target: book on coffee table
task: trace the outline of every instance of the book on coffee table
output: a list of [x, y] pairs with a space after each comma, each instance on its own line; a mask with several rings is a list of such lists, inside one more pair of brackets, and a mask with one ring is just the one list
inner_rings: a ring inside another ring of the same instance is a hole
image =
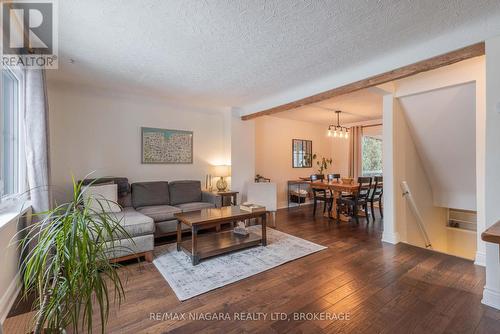
[[245, 211], [252, 212], [257, 212], [266, 211], [266, 207], [248, 202], [246, 202], [240, 205], [240, 209]]

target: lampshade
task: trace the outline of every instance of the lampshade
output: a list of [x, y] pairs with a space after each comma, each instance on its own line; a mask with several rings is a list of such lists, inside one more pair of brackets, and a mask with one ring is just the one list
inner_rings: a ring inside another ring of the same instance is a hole
[[213, 172], [214, 176], [219, 177], [226, 177], [230, 176], [230, 166], [228, 165], [216, 165], [218, 166], [213, 166]]

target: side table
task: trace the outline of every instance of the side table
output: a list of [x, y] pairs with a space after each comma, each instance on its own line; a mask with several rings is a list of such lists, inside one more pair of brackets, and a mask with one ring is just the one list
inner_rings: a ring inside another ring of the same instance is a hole
[[[221, 203], [222, 207], [227, 206], [234, 206], [238, 205], [237, 200], [237, 196], [239, 192], [235, 191], [226, 191], [218, 192], [220, 191], [215, 191], [214, 194], [221, 196]], [[229, 198], [229, 204], [225, 204], [225, 198]]]

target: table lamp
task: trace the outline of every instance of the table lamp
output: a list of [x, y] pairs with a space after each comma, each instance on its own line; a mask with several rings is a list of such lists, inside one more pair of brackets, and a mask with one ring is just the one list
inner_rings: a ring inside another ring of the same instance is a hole
[[216, 184], [218, 191], [225, 191], [227, 188], [227, 183], [225, 179], [223, 178], [231, 176], [230, 175], [230, 166], [226, 165], [217, 165], [219, 166], [214, 166], [214, 176], [219, 177], [220, 177]]

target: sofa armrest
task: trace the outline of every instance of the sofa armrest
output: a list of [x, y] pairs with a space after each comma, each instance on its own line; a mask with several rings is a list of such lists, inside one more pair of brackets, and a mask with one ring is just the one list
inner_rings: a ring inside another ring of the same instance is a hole
[[222, 205], [222, 198], [220, 195], [207, 191], [202, 191], [202, 201], [214, 204], [217, 207], [221, 207]]

